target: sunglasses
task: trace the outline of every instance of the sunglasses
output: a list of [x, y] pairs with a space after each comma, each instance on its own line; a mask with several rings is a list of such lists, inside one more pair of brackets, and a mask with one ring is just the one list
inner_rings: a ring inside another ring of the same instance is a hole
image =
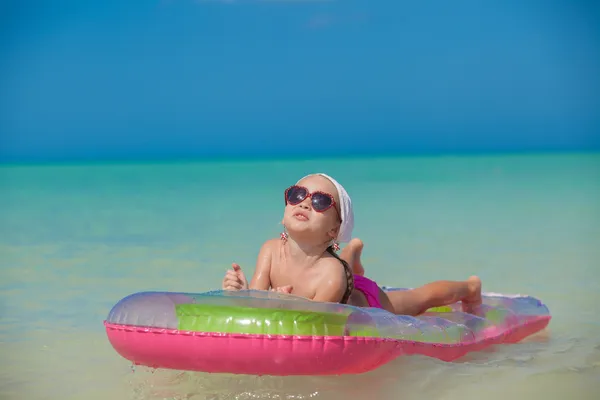
[[333, 207], [336, 211], [341, 221], [341, 216], [333, 196], [325, 192], [317, 191], [310, 193], [306, 187], [294, 185], [285, 190], [285, 200], [286, 204], [295, 205], [299, 204], [304, 201], [309, 196], [311, 199], [312, 208], [317, 212], [322, 213]]

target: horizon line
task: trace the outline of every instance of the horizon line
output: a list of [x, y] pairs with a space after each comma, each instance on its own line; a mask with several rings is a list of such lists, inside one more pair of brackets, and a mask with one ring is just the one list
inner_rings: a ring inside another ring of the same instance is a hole
[[55, 158], [33, 157], [11, 160], [0, 160], [0, 167], [23, 166], [59, 166], [63, 165], [142, 164], [169, 164], [215, 162], [226, 162], [230, 163], [241, 162], [296, 161], [306, 161], [327, 159], [332, 160], [383, 158], [440, 158], [447, 157], [534, 156], [557, 155], [587, 155], [600, 154], [600, 148], [584, 148], [580, 149], [551, 149], [529, 150], [490, 150], [434, 151], [406, 152], [372, 152], [368, 153], [360, 152], [328, 153], [306, 155], [296, 154], [291, 154], [284, 156], [277, 154], [233, 154], [181, 156], [177, 155], [163, 156], [137, 156], [129, 157], [118, 156], [92, 157], [65, 157]]

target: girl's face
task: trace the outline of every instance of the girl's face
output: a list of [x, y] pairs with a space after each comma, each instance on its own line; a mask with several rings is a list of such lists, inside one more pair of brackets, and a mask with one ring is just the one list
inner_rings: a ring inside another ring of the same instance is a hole
[[[327, 178], [318, 175], [314, 175], [305, 178], [287, 192], [286, 205], [284, 213], [283, 224], [291, 235], [311, 235], [325, 242], [336, 238], [341, 223], [339, 215], [339, 200], [337, 191], [335, 187]], [[295, 187], [303, 188], [307, 190], [300, 189]]]

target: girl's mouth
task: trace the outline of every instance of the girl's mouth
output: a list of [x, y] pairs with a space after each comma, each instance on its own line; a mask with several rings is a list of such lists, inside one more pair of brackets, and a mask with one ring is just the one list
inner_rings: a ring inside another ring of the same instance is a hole
[[303, 221], [307, 221], [309, 219], [307, 215], [301, 212], [297, 212], [292, 216], [297, 219]]

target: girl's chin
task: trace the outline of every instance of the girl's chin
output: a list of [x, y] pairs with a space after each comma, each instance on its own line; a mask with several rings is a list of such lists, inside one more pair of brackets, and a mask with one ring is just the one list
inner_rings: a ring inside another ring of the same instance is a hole
[[285, 220], [285, 224], [286, 228], [291, 229], [297, 229], [304, 230], [308, 229], [309, 226], [311, 221], [306, 219], [301, 219], [291, 216]]
[[308, 238], [315, 235], [315, 233], [307, 224], [298, 222], [299, 223], [292, 223], [288, 225], [286, 223], [286, 230], [288, 234], [292, 237], [300, 238]]
[[[308, 228], [303, 229], [303, 227], [287, 227], [286, 225], [286, 230], [290, 238], [298, 242], [314, 243], [313, 242], [319, 243], [320, 241], [316, 238], [320, 237], [320, 234]], [[323, 239], [324, 242], [328, 239]]]
[[289, 235], [296, 236], [304, 236], [309, 235], [312, 233], [310, 229], [306, 226], [301, 226], [301, 224], [289, 224], [291, 225], [286, 225], [286, 230]]

